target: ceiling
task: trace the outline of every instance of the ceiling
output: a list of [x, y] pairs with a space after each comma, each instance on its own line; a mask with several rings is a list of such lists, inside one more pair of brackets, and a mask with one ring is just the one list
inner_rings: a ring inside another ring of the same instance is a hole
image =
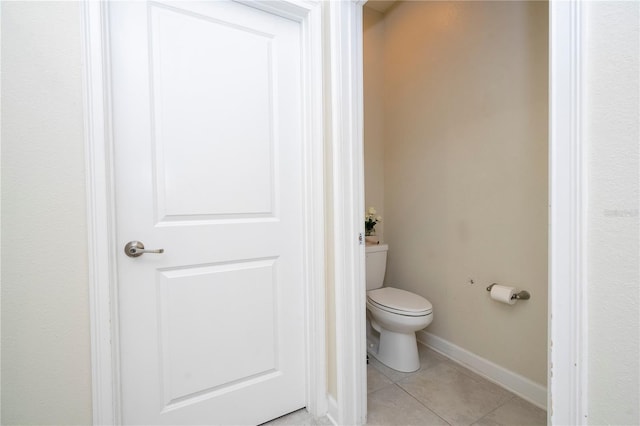
[[393, 4], [394, 4], [398, 1], [396, 0], [368, 0], [365, 6], [375, 10], [379, 12], [384, 13], [391, 8]]

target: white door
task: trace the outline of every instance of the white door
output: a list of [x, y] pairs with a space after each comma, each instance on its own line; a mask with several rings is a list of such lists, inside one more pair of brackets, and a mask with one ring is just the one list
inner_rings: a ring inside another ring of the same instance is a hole
[[[111, 56], [117, 243], [119, 334], [123, 423], [128, 424], [257, 424], [305, 406], [304, 287], [302, 264], [302, 200], [301, 35], [300, 23], [240, 3], [215, 1], [182, 2], [113, 2], [109, 4], [109, 36]], [[147, 253], [133, 259], [123, 252], [126, 242], [138, 240], [148, 249], [165, 249], [162, 254]]]

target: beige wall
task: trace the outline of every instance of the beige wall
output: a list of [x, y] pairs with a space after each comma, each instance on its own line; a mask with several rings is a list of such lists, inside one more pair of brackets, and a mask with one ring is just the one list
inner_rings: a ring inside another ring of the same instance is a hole
[[365, 208], [375, 207], [379, 215], [383, 217], [383, 221], [376, 225], [376, 235], [380, 241], [384, 241], [384, 107], [383, 85], [384, 81], [383, 68], [383, 50], [379, 48], [383, 44], [384, 30], [383, 15], [375, 10], [365, 7], [363, 11], [363, 47], [364, 123], [364, 138], [366, 145], [364, 152], [365, 188]]
[[639, 119], [640, 115], [640, 2], [586, 2], [585, 9], [587, 34], [584, 54], [585, 100], [585, 138], [588, 166], [587, 267], [588, 297], [588, 383], [589, 425], [618, 424], [640, 425], [640, 229], [638, 216], [640, 163], [639, 159], [640, 141]]
[[74, 2], [2, 2], [2, 33], [1, 59], [2, 89], [2, 349], [1, 400], [2, 424], [90, 424], [92, 420], [91, 398], [90, 344], [88, 302], [82, 100], [80, 16], [78, 4]]
[[[383, 110], [384, 124], [384, 176], [367, 177], [367, 181], [384, 179], [385, 240], [390, 244], [386, 284], [413, 291], [429, 299], [434, 304], [434, 320], [427, 331], [545, 386], [546, 382], [547, 340], [547, 72], [548, 13], [546, 2], [402, 2], [385, 15], [382, 54], [384, 58]], [[510, 306], [489, 300], [485, 287], [494, 282], [530, 290], [533, 299]], [[365, 140], [365, 150], [377, 150], [378, 141]], [[365, 44], [365, 53], [375, 50]], [[378, 167], [369, 165], [367, 172]]]

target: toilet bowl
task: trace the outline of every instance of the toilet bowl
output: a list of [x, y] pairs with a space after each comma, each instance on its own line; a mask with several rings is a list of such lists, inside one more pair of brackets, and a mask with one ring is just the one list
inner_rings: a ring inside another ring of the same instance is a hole
[[368, 334], [368, 352], [380, 362], [393, 369], [403, 372], [409, 372], [416, 371], [420, 365], [415, 332], [428, 326], [433, 321], [433, 309], [431, 303], [426, 299], [416, 294], [403, 290], [391, 287], [382, 287], [386, 265], [386, 254], [389, 247], [385, 244], [367, 247], [366, 265], [367, 269], [367, 318], [371, 328], [379, 333], [379, 337], [372, 334]]

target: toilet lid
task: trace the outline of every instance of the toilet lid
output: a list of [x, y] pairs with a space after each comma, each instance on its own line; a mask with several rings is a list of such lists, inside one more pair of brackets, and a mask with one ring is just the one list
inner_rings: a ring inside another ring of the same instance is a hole
[[389, 311], [414, 315], [425, 315], [432, 312], [432, 304], [426, 299], [416, 294], [403, 290], [390, 287], [385, 287], [378, 289], [369, 291], [367, 294], [369, 301], [382, 308]]

